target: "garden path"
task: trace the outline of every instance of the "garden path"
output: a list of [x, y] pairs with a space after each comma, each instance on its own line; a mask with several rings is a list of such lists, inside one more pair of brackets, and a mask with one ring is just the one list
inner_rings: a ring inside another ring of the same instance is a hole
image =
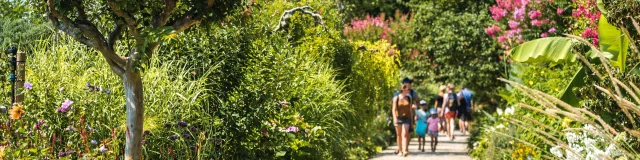
[[418, 151], [418, 142], [416, 137], [412, 139], [409, 147], [409, 151], [411, 154], [406, 157], [400, 157], [393, 153], [398, 148], [395, 144], [384, 150], [373, 158], [370, 160], [426, 160], [430, 159], [439, 160], [471, 160], [471, 158], [468, 154], [468, 150], [467, 146], [469, 138], [468, 134], [464, 136], [458, 131], [455, 131], [454, 134], [457, 138], [453, 141], [451, 141], [446, 138], [446, 134], [440, 134], [438, 138], [439, 142], [436, 148], [436, 152], [431, 152], [429, 147], [430, 139], [431, 138], [427, 138], [427, 149], [425, 149], [425, 152]]

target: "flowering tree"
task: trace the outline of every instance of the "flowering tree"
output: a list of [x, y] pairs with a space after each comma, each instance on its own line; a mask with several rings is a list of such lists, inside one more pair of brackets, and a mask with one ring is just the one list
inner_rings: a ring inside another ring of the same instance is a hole
[[[104, 58], [113, 72], [122, 79], [125, 88], [127, 116], [126, 125], [126, 136], [125, 159], [140, 159], [144, 109], [143, 100], [143, 89], [141, 73], [163, 40], [173, 37], [179, 33], [197, 24], [217, 21], [224, 18], [229, 11], [243, 3], [242, 1], [226, 0], [221, 1], [205, 0], [179, 2], [175, 0], [153, 1], [125, 0], [108, 0], [104, 1], [86, 0], [46, 0], [46, 7], [47, 16], [51, 21], [54, 27], [66, 33], [77, 41], [98, 51]], [[128, 51], [122, 51], [116, 46], [126, 44], [128, 40], [135, 42]], [[108, 32], [108, 28], [114, 28], [107, 34], [103, 34]], [[65, 111], [64, 107], [60, 111]]]

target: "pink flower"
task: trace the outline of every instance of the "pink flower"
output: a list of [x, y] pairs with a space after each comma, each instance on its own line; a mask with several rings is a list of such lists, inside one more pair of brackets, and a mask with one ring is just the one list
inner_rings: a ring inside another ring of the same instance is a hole
[[539, 20], [532, 20], [531, 23], [533, 26], [538, 26], [539, 27], [543, 25], [543, 22]]
[[496, 6], [492, 6], [491, 8], [490, 6], [490, 12], [492, 13], [492, 17], [495, 21], [499, 21], [502, 17], [506, 16], [507, 12], [507, 11], [501, 8]]
[[536, 10], [537, 11], [533, 11], [529, 12], [529, 15], [530, 19], [535, 19], [542, 16], [542, 13], [541, 12]]
[[499, 36], [498, 39], [499, 42], [501, 43], [506, 41], [506, 37], [504, 36]]
[[540, 36], [543, 38], [548, 37], [548, 33], [544, 32], [546, 33], [542, 33]]
[[561, 14], [565, 11], [561, 8], [557, 8], [557, 12], [555, 13], [560, 14]]
[[592, 40], [593, 44], [597, 46], [599, 43], [599, 42], [598, 38], [593, 38]]
[[508, 23], [509, 27], [512, 29], [516, 29], [520, 23], [516, 21], [510, 20]]
[[502, 29], [499, 28], [501, 27], [499, 27], [495, 25], [487, 28], [485, 28], [485, 31], [488, 35], [493, 36]]
[[516, 8], [513, 14], [514, 19], [519, 20], [525, 19], [524, 18], [524, 16], [526, 11], [524, 6], [520, 8]]
[[297, 132], [300, 130], [296, 127], [294, 126], [290, 126], [284, 131], [289, 132]]
[[547, 31], [550, 33], [555, 33], [556, 29], [552, 27], [553, 28], [551, 28]]
[[582, 14], [582, 12], [580, 11], [574, 11], [572, 14], [573, 17], [577, 17], [576, 18], [581, 16]]

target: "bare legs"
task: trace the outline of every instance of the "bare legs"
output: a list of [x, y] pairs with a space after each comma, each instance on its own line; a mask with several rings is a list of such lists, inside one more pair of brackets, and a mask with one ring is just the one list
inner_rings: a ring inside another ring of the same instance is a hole
[[447, 130], [447, 135], [452, 141], [455, 138], [453, 134], [453, 132], [455, 128], [455, 120], [453, 117], [451, 118], [446, 119], [446, 126], [448, 127], [447, 129], [448, 131]]
[[435, 152], [438, 141], [436, 136], [434, 135], [430, 135], [431, 139], [431, 148], [432, 152]]
[[462, 134], [465, 135], [466, 128], [465, 130], [465, 123], [467, 123], [460, 118], [459, 121], [459, 127]]
[[408, 147], [410, 140], [409, 127], [411, 126], [408, 124], [403, 124], [402, 127], [402, 132], [403, 134], [402, 139], [404, 143], [403, 144], [403, 155], [405, 156], [409, 153], [408, 151]]
[[403, 125], [399, 125], [401, 126], [395, 126], [396, 130], [396, 142], [398, 146], [398, 155], [402, 155], [403, 148], [402, 141], [403, 134], [402, 134], [403, 132], [402, 131]]
[[408, 154], [408, 147], [410, 138], [409, 129], [409, 124], [403, 124], [399, 126], [395, 126], [396, 128], [397, 141], [396, 142], [398, 145], [398, 155], [404, 155]]

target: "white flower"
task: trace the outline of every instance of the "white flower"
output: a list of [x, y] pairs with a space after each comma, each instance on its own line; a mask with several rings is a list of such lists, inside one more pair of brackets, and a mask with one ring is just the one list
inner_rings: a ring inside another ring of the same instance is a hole
[[476, 147], [480, 144], [478, 142], [474, 142], [473, 147], [474, 148], [478, 148]]
[[605, 155], [612, 157], [615, 157], [623, 155], [621, 154], [623, 153], [612, 144], [608, 144], [610, 145], [605, 149]]
[[503, 114], [503, 110], [499, 108], [497, 108], [497, 111], [498, 115], [502, 115]]
[[508, 107], [510, 108], [506, 108], [504, 113], [506, 114], [504, 115], [510, 115], [514, 113], [514, 108], [512, 107]]
[[103, 144], [99, 149], [99, 151], [104, 153], [105, 152], [108, 150]]
[[498, 129], [501, 129], [505, 127], [503, 124], [501, 124], [495, 127]]
[[565, 136], [569, 144], [573, 144], [577, 143], [578, 139], [578, 137], [575, 133], [571, 132], [567, 132], [566, 134], [565, 132]]
[[564, 158], [564, 155], [562, 151], [560, 146], [554, 146], [556, 147], [552, 147], [550, 150], [551, 153], [557, 157], [561, 159]]

